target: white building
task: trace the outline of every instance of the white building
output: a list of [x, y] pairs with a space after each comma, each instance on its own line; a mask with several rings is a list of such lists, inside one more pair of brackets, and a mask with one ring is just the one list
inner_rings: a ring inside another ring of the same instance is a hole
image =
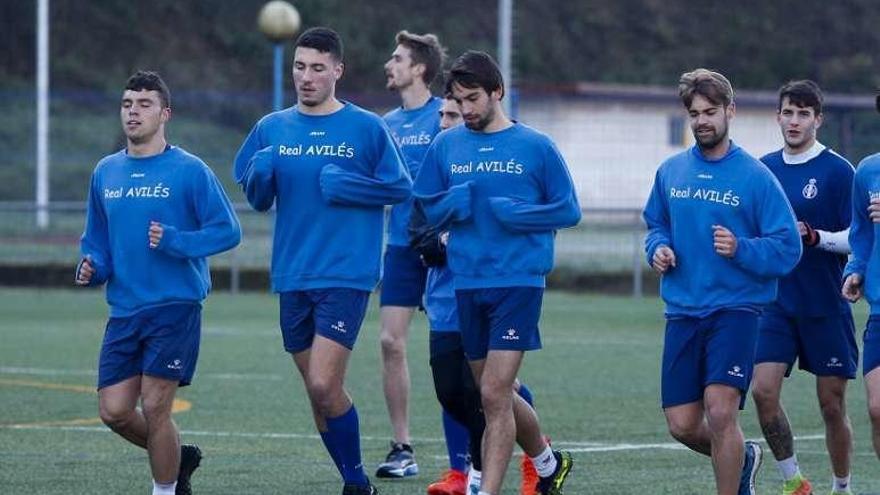
[[[663, 160], [693, 144], [693, 137], [675, 87], [650, 87], [592, 84], [583, 83], [562, 90], [555, 88], [551, 91], [531, 90], [521, 92], [517, 105], [517, 119], [546, 133], [553, 138], [567, 162], [578, 190], [582, 206], [592, 209], [642, 208], [652, 185], [656, 169]], [[754, 156], [759, 157], [782, 146], [782, 137], [775, 119], [777, 102], [777, 92], [742, 92], [735, 95], [737, 107], [730, 133], [733, 140]], [[874, 99], [870, 96], [825, 95], [825, 106], [852, 109], [874, 108]]]

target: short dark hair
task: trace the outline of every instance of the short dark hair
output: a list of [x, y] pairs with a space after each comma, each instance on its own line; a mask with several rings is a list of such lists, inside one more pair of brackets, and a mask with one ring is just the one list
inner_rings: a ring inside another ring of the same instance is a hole
[[404, 30], [397, 33], [396, 38], [396, 43], [410, 49], [410, 56], [413, 64], [422, 64], [426, 67], [422, 79], [426, 85], [430, 85], [440, 71], [446, 56], [445, 49], [440, 43], [438, 38], [435, 34], [428, 33], [421, 35], [413, 33]]
[[694, 96], [699, 95], [705, 98], [714, 105], [722, 105], [725, 107], [729, 106], [734, 100], [734, 92], [730, 81], [723, 75], [717, 72], [702, 68], [698, 68], [690, 72], [685, 73], [680, 77], [679, 86], [679, 94], [683, 103], [686, 108], [690, 108]]
[[504, 82], [499, 67], [491, 56], [484, 52], [469, 50], [457, 58], [450, 69], [445, 86], [445, 91], [451, 94], [454, 83], [466, 88], [482, 88], [488, 93], [500, 89], [503, 98], [504, 92]]
[[170, 92], [165, 82], [157, 72], [153, 71], [138, 70], [137, 72], [129, 77], [124, 88], [125, 90], [140, 91], [145, 90], [158, 92], [163, 108], [171, 108], [171, 99]]
[[330, 53], [337, 62], [343, 61], [344, 50], [343, 43], [338, 33], [330, 28], [324, 27], [314, 27], [307, 30], [300, 35], [294, 44], [294, 48], [302, 47], [307, 48], [311, 48], [323, 53]]
[[822, 114], [823, 101], [824, 99], [822, 92], [818, 85], [813, 80], [799, 80], [795, 81], [790, 81], [782, 86], [779, 91], [778, 111], [781, 109], [784, 99], [787, 97], [791, 103], [800, 108], [813, 108], [816, 116]]

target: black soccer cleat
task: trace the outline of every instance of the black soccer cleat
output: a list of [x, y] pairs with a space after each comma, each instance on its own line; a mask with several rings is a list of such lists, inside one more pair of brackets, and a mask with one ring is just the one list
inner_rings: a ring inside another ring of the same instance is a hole
[[194, 471], [199, 467], [202, 457], [202, 453], [198, 446], [191, 444], [181, 444], [181, 452], [179, 472], [175, 493], [177, 495], [192, 495], [190, 479]]
[[573, 464], [571, 454], [566, 451], [552, 451], [557, 462], [557, 466], [554, 472], [551, 476], [544, 478], [540, 478], [538, 485], [539, 492], [543, 495], [563, 495], [563, 486], [571, 470]]

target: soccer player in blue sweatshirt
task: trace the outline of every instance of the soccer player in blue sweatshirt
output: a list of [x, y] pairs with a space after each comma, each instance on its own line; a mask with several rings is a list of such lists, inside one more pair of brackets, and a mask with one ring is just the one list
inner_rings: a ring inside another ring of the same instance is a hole
[[757, 443], [745, 442], [737, 419], [751, 380], [760, 310], [776, 298], [777, 279], [791, 271], [801, 256], [801, 242], [791, 208], [777, 180], [767, 168], [731, 141], [727, 132], [735, 111], [732, 85], [723, 75], [703, 68], [681, 75], [679, 90], [697, 144], [661, 163], [643, 215], [649, 231], [646, 237], [647, 260], [661, 276], [661, 293], [666, 305], [666, 326], [661, 381], [662, 405], [671, 435], [694, 451], [712, 457], [718, 495], [754, 494], [754, 480], [763, 455]]
[[212, 287], [206, 257], [236, 247], [241, 237], [239, 222], [226, 195], [210, 168], [199, 158], [165, 141], [165, 126], [171, 116], [170, 93], [164, 81], [154, 72], [139, 71], [127, 80], [121, 103], [120, 115], [127, 148], [102, 159], [95, 168], [90, 185], [86, 223], [81, 242], [82, 259], [77, 268], [75, 283], [80, 286], [105, 286], [110, 312], [99, 359], [98, 388], [100, 417], [105, 424], [128, 441], [148, 451], [153, 479], [153, 495], [191, 494], [190, 477], [199, 464], [202, 452], [194, 445], [180, 445], [178, 429], [170, 413], [177, 388], [190, 384], [195, 370], [200, 341], [201, 304]]
[[455, 60], [445, 88], [460, 105], [465, 124], [439, 134], [427, 154], [413, 188], [430, 226], [449, 231], [448, 264], [453, 273], [463, 345], [481, 392], [486, 424], [482, 448], [483, 466], [481, 495], [499, 495], [515, 438], [533, 460], [541, 478], [540, 491], [544, 494], [559, 494], [571, 468], [571, 454], [552, 451], [542, 436], [535, 411], [514, 391], [514, 382], [525, 351], [542, 347], [538, 328], [545, 277], [553, 265], [553, 243], [556, 230], [578, 224], [580, 209], [572, 182], [562, 156], [547, 136], [507, 118], [500, 104], [504, 94], [504, 83], [496, 63], [486, 53], [469, 51]]
[[[852, 256], [844, 271], [843, 296], [854, 303], [864, 296], [870, 307], [870, 313], [863, 339], [863, 362], [862, 366], [867, 394], [869, 414], [872, 427], [872, 442], [876, 454], [880, 460], [880, 244], [874, 240], [880, 233], [880, 154], [874, 154], [862, 160], [856, 170], [853, 186], [852, 199], [852, 221], [849, 240], [852, 251]], [[880, 112], [880, 96], [877, 96], [877, 108]]]
[[849, 248], [847, 239], [851, 217], [853, 168], [848, 161], [817, 141], [816, 135], [823, 119], [821, 90], [813, 81], [791, 81], [780, 88], [777, 118], [784, 140], [784, 148], [761, 159], [781, 183], [798, 220], [797, 225], [803, 241], [803, 256], [793, 271], [780, 279], [777, 299], [766, 307], [760, 319], [752, 390], [762, 430], [783, 478], [783, 495], [809, 495], [812, 491], [811, 485], [799, 470], [791, 428], [780, 400], [783, 379], [790, 374], [796, 359], [800, 368], [815, 375], [818, 401], [825, 425], [827, 447], [833, 472], [832, 494], [850, 494], [850, 458], [852, 447], [852, 432], [846, 412], [845, 394], [848, 380], [855, 378], [858, 365], [858, 350], [850, 307], [840, 293], [840, 286]]
[[[410, 322], [416, 307], [420, 306], [425, 284], [427, 271], [408, 242], [407, 226], [412, 206], [412, 199], [392, 206], [388, 227], [388, 240], [384, 258], [380, 305], [381, 332], [380, 337], [383, 366], [383, 389], [393, 431], [393, 441], [385, 461], [379, 465], [376, 475], [382, 478], [399, 478], [416, 475], [418, 470], [410, 440], [408, 412], [410, 384], [406, 350]], [[434, 34], [417, 34], [401, 31], [396, 34], [396, 47], [384, 67], [388, 89], [398, 93], [403, 104], [385, 115], [384, 119], [401, 150], [411, 177], [416, 178], [426, 150], [439, 130], [438, 112], [442, 99], [431, 95], [430, 86], [442, 67], [446, 52]]]
[[[423, 305], [428, 318], [430, 330], [430, 360], [436, 395], [443, 408], [443, 425], [450, 467], [439, 480], [429, 485], [427, 495], [464, 495], [479, 492], [482, 470], [481, 446], [485, 424], [480, 395], [465, 354], [459, 324], [453, 274], [446, 263], [446, 247], [449, 232], [428, 228], [424, 213], [419, 204], [414, 204], [409, 226], [410, 244], [419, 253], [421, 260], [428, 268], [428, 272]], [[539, 478], [531, 459], [524, 453], [520, 464], [521, 478], [520, 495], [536, 495]], [[463, 122], [460, 107], [451, 96], [447, 94], [439, 111], [441, 129], [446, 130]], [[531, 391], [526, 385], [516, 380], [514, 389], [534, 408]]]
[[276, 207], [271, 273], [272, 290], [280, 294], [280, 324], [285, 350], [290, 353], [304, 381], [320, 436], [344, 481], [343, 495], [373, 494], [378, 492], [365, 475], [361, 459], [358, 413], [343, 383], [349, 359], [367, 308], [368, 297], [379, 279], [384, 207], [410, 198], [412, 184], [394, 140], [381, 118], [335, 96], [336, 81], [343, 75], [343, 46], [337, 32], [320, 26], [306, 31], [296, 41], [292, 75], [298, 99], [297, 106], [264, 116], [251, 131], [236, 156], [234, 174], [252, 206], [261, 212]]

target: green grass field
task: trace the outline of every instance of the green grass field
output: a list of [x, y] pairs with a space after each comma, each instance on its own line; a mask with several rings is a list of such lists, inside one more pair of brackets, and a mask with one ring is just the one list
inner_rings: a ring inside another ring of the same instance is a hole
[[[542, 330], [545, 349], [528, 355], [520, 377], [533, 389], [544, 427], [556, 446], [573, 450], [576, 466], [565, 489], [568, 494], [704, 494], [715, 493], [709, 460], [677, 447], [667, 433], [659, 404], [659, 366], [663, 325], [660, 301], [550, 293], [545, 300]], [[0, 299], [0, 494], [149, 494], [150, 478], [145, 453], [110, 433], [97, 421], [94, 371], [107, 309], [100, 291], [46, 291], [2, 289]], [[192, 409], [175, 414], [184, 441], [198, 443], [207, 455], [193, 482], [198, 494], [339, 494], [339, 479], [314, 430], [304, 390], [277, 332], [277, 302], [272, 296], [250, 294], [233, 297], [219, 292], [210, 298], [205, 309], [201, 356], [194, 385], [178, 394]], [[424, 317], [417, 316], [411, 336], [409, 357], [412, 377], [411, 429], [422, 474], [401, 482], [376, 482], [382, 495], [417, 495], [446, 465], [439, 410], [433, 394], [427, 362], [427, 335]], [[360, 413], [364, 460], [371, 472], [386, 453], [390, 431], [381, 390], [377, 315], [375, 304], [370, 310], [352, 359], [348, 382]], [[786, 385], [784, 400], [799, 440], [797, 445], [803, 471], [813, 480], [818, 493], [828, 493], [831, 474], [824, 451], [821, 419], [815, 404], [813, 379], [798, 372]], [[871, 449], [863, 383], [858, 379], [850, 388], [849, 407], [856, 440], [853, 465], [855, 493], [880, 493], [880, 464]], [[772, 461], [766, 462], [759, 476], [759, 494], [779, 494], [778, 473]], [[751, 402], [741, 416], [747, 438], [760, 437]], [[518, 472], [511, 468], [503, 494], [517, 494]], [[866, 308], [858, 306], [860, 329]]]

